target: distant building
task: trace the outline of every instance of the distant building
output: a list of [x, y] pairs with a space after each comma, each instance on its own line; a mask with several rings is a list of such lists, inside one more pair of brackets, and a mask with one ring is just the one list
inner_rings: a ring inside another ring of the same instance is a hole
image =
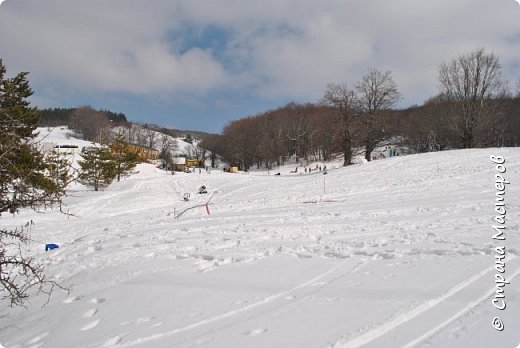
[[[124, 150], [123, 151], [137, 154], [139, 156], [139, 160], [143, 162], [153, 162], [159, 158], [159, 150], [155, 149], [152, 147], [147, 146], [134, 143], [123, 143]], [[117, 152], [122, 150], [116, 150], [117, 147], [114, 142], [111, 146], [113, 152]], [[91, 149], [97, 149], [94, 147], [83, 147], [84, 151], [88, 151]]]
[[74, 153], [80, 150], [78, 145], [64, 144], [58, 144], [54, 146], [54, 150], [55, 152], [64, 153]]
[[204, 167], [204, 165], [203, 161], [201, 161], [194, 159], [187, 159], [186, 162], [186, 167], [191, 168], [199, 168]]
[[177, 171], [185, 171], [186, 167], [186, 158], [184, 157], [174, 157], [173, 160], [173, 166], [172, 170]]
[[141, 160], [146, 161], [152, 161], [157, 160], [159, 156], [159, 152], [157, 149], [150, 147], [134, 143], [129, 143], [127, 144], [129, 151], [137, 153], [141, 159]]

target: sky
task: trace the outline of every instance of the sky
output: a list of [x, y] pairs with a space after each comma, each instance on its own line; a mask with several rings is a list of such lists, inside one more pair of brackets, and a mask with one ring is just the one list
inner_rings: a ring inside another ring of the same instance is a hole
[[354, 86], [368, 69], [390, 70], [402, 96], [399, 107], [421, 104], [438, 92], [438, 68], [440, 64], [481, 47], [499, 56], [504, 75], [513, 87], [520, 76], [520, 5], [514, 0], [365, 0], [361, 1], [269, 0], [258, 1], [232, 0], [44, 0], [5, 0], [0, 6], [0, 55], [10, 75], [23, 71], [30, 71], [30, 81], [35, 93], [31, 100], [38, 107], [72, 107], [85, 105], [125, 113], [129, 121], [155, 124], [174, 128], [218, 132], [230, 121], [254, 115], [283, 106], [290, 102], [319, 102], [328, 83], [344, 83]]

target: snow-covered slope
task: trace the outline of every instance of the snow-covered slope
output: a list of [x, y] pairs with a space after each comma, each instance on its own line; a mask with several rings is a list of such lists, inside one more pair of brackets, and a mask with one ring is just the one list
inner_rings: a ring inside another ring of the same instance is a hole
[[[42, 244], [34, 244], [29, 251], [46, 265], [48, 274], [72, 288], [70, 295], [57, 290], [46, 307], [39, 307], [46, 299], [41, 296], [34, 298], [28, 309], [0, 307], [0, 343], [7, 348], [44, 347], [361, 347], [516, 347], [520, 342], [519, 253], [520, 149], [477, 149], [397, 157], [329, 171], [326, 176], [319, 173], [280, 176], [236, 174], [218, 172], [171, 175], [148, 165], [139, 165], [139, 173], [98, 193], [73, 187], [65, 202], [73, 218], [54, 211], [41, 214], [25, 211], [17, 217], [2, 216], [2, 224], [12, 226], [33, 219], [32, 237]], [[507, 232], [505, 241], [492, 240], [495, 211], [494, 165], [488, 157], [493, 154], [505, 156], [509, 184], [506, 188]], [[495, 289], [495, 247], [506, 245], [506, 277], [512, 283], [504, 288], [508, 307], [500, 312], [491, 303]], [[504, 320], [505, 330], [499, 333], [490, 325], [495, 316]], [[61, 248], [44, 253], [44, 243], [58, 243]], [[209, 195], [197, 195], [200, 185], [208, 187]], [[214, 192], [213, 197], [207, 211], [203, 205]], [[182, 200], [184, 193], [191, 193], [191, 201]]]
[[[171, 143], [172, 147], [171, 151], [173, 156], [183, 156], [187, 155], [192, 151], [193, 145], [185, 141], [181, 138], [177, 138], [154, 130], [149, 128], [146, 128], [138, 124], [132, 124], [130, 131], [125, 127], [120, 126], [120, 127], [113, 128], [114, 133], [120, 132], [127, 136], [127, 140], [145, 145], [150, 143], [149, 137], [152, 137], [155, 144], [153, 147], [161, 152], [163, 145], [163, 141], [167, 141]], [[198, 141], [194, 141], [195, 146]]]
[[44, 144], [53, 145], [53, 147], [57, 145], [75, 145], [79, 147], [75, 152], [79, 153], [82, 147], [87, 146], [92, 146], [94, 143], [84, 140], [78, 139], [73, 136], [73, 132], [66, 127], [41, 127], [36, 130], [37, 137], [35, 139], [39, 144], [41, 148]]

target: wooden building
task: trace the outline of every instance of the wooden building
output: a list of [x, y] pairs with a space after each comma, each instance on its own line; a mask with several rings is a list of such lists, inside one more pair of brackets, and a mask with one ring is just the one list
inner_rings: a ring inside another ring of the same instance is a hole
[[204, 165], [203, 161], [201, 161], [194, 159], [187, 159], [186, 162], [186, 167], [191, 168], [200, 168], [204, 167]]
[[158, 159], [159, 155], [159, 151], [157, 149], [142, 145], [134, 143], [127, 143], [124, 145], [126, 145], [128, 152], [137, 153], [141, 161], [148, 162], [154, 161]]
[[173, 160], [173, 168], [171, 168], [175, 171], [185, 171], [186, 167], [186, 158], [184, 157], [174, 157]]

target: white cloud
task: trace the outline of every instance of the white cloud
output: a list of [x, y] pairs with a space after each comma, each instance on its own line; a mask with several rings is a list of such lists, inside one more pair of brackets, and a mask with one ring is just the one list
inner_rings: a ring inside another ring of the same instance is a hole
[[[125, 92], [140, 95], [161, 94], [165, 95], [200, 96], [219, 89], [240, 89], [265, 98], [281, 97], [314, 100], [320, 96], [327, 82], [340, 81], [355, 82], [368, 67], [375, 67], [391, 70], [407, 102], [420, 102], [436, 92], [437, 67], [443, 61], [478, 47], [488, 48], [498, 54], [513, 79], [520, 75], [520, 60], [517, 53], [520, 47], [520, 8], [510, 0], [441, 0], [428, 2], [408, 0], [378, 1], [373, 0], [359, 1], [266, 0], [261, 2], [230, 0], [225, 2], [181, 0], [175, 1], [95, 1], [20, 0], [6, 2], [0, 11], [0, 57], [4, 57], [10, 71], [28, 70], [39, 85], [54, 81], [87, 92]], [[211, 26], [224, 29], [230, 35], [221, 52], [205, 47], [181, 47], [187, 41], [181, 36], [187, 26], [203, 29]]]
[[31, 75], [40, 81], [46, 79], [62, 81], [76, 88], [91, 89], [101, 91], [120, 91], [142, 94], [181, 90], [188, 92], [202, 93], [218, 85], [225, 78], [221, 65], [213, 59], [210, 52], [195, 48], [181, 54], [175, 53], [164, 36], [171, 26], [165, 15], [160, 12], [161, 7], [152, 11], [146, 10], [146, 6], [129, 6], [120, 1], [115, 1], [108, 5], [104, 3], [88, 4], [72, 1], [65, 3], [48, 1], [44, 4], [26, 1], [21, 4], [15, 2], [0, 13], [0, 40], [4, 56], [10, 69], [25, 70], [31, 71]]

